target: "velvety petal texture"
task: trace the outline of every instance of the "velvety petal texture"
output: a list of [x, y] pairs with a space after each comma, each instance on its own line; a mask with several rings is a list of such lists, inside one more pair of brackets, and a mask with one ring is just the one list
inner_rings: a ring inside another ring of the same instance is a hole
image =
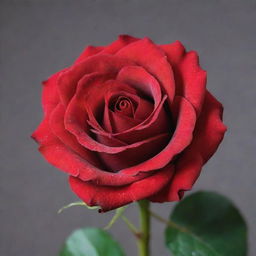
[[106, 46], [88, 46], [75, 61], [73, 65], [53, 75], [43, 83], [42, 103], [44, 112], [43, 120], [32, 136], [39, 145], [39, 150], [47, 161], [69, 175], [69, 182], [72, 189], [84, 202], [91, 206], [100, 206], [102, 213], [142, 199], [148, 199], [154, 202], [167, 202], [180, 200], [186, 190], [190, 190], [200, 174], [202, 167], [216, 151], [224, 136], [226, 129], [222, 121], [222, 106], [206, 88], [206, 72], [200, 68], [198, 54], [194, 51], [187, 52], [179, 41], [164, 45], [158, 45], [147, 38], [140, 39], [127, 35], [120, 35], [118, 39]]

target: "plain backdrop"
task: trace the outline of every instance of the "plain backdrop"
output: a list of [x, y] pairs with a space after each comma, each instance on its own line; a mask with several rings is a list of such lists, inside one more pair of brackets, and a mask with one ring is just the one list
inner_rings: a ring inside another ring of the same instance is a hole
[[[37, 151], [37, 145], [30, 139], [30, 135], [42, 118], [41, 101], [41, 82], [53, 73], [70, 65], [86, 45], [105, 45], [116, 39], [119, 34], [129, 34], [139, 37], [149, 36], [155, 43], [169, 43], [179, 39], [187, 48], [198, 51], [202, 67], [208, 71], [208, 89], [225, 105], [224, 120], [229, 129], [218, 151], [205, 167], [193, 190], [213, 190], [228, 196], [240, 208], [248, 223], [250, 230], [250, 255], [253, 256], [256, 250], [256, 218], [255, 195], [256, 172], [255, 168], [256, 136], [256, 30], [256, 1], [195, 0], [191, 1], [179, 0], [90, 0], [20, 1], [0, 0], [0, 11], [1, 64], [0, 71], [0, 112], [1, 116], [0, 131], [1, 158], [0, 199], [0, 256], [58, 256], [58, 251], [66, 236], [74, 229], [81, 226], [94, 226], [103, 227], [114, 213], [98, 214], [77, 206], [58, 215], [57, 210], [64, 205], [77, 200], [69, 188], [66, 175], [48, 164]], [[136, 247], [133, 238], [123, 223], [119, 220], [111, 231], [115, 238], [121, 242], [129, 256], [136, 255]], [[163, 244], [163, 225], [153, 221], [153, 256], [169, 255]], [[154, 204], [153, 209], [167, 218], [174, 203]], [[137, 208], [133, 205], [127, 209], [127, 214], [136, 224], [137, 220]]]

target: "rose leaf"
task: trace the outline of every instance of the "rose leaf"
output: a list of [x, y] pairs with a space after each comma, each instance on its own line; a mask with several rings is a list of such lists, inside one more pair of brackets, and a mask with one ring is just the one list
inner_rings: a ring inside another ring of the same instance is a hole
[[101, 255], [108, 256], [123, 256], [125, 255], [118, 243], [114, 240], [110, 234], [103, 230], [98, 228], [81, 228], [83, 229], [78, 229], [73, 232], [67, 239], [59, 255], [60, 256], [103, 256]]
[[165, 231], [165, 243], [170, 252], [175, 256], [231, 256], [245, 256], [247, 253], [247, 229], [245, 221], [239, 211], [233, 203], [225, 197], [213, 192], [206, 192], [200, 191], [189, 196], [177, 204], [170, 217], [170, 222]]

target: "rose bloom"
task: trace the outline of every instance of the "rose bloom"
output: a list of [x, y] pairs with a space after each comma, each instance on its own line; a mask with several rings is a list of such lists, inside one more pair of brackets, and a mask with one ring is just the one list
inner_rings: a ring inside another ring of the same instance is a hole
[[206, 72], [199, 67], [198, 54], [194, 51], [186, 52], [184, 47], [179, 41], [164, 45], [156, 45], [149, 38], [139, 39], [124, 34], [108, 46], [88, 46], [71, 66], [56, 73], [43, 83], [42, 103], [44, 112], [44, 119], [32, 136], [39, 145], [39, 150], [47, 161], [69, 175], [69, 182], [72, 190], [89, 206], [100, 206], [101, 211], [107, 211], [144, 198], [154, 202], [165, 202], [181, 200], [185, 190], [190, 190], [200, 173], [202, 167], [214, 153], [223, 138], [226, 129], [222, 121], [222, 105], [206, 89]]

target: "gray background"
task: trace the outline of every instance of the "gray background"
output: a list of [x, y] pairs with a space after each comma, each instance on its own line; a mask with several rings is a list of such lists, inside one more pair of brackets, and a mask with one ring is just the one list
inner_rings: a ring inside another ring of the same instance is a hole
[[[0, 131], [1, 154], [0, 205], [0, 256], [46, 256], [56, 255], [65, 237], [75, 228], [82, 226], [104, 226], [110, 218], [112, 213], [102, 215], [91, 212], [78, 207], [67, 210], [61, 215], [55, 214], [60, 207], [78, 199], [70, 192], [65, 175], [46, 163], [37, 151], [37, 146], [29, 137], [41, 119], [41, 82], [51, 74], [71, 64], [87, 44], [99, 45], [107, 44], [116, 39], [118, 34], [127, 33], [139, 37], [148, 36], [158, 43], [167, 43], [178, 39], [182, 41], [188, 49], [195, 49], [200, 53], [202, 67], [208, 71], [208, 88], [225, 106], [225, 122], [229, 128], [223, 143], [218, 151], [205, 167], [203, 172], [193, 191], [201, 189], [215, 190], [231, 198], [238, 206], [246, 218], [250, 227], [250, 242], [255, 241], [256, 237], [255, 229], [256, 225], [255, 190], [256, 175], [255, 164], [256, 106], [255, 102], [256, 96], [255, 74], [256, 66], [256, 1], [195, 1], [118, 0], [86, 1], [71, 0], [47, 1], [2, 1], [0, 5], [1, 68]], [[128, 255], [136, 255], [134, 240], [125, 226], [120, 222], [116, 223], [112, 231], [115, 237], [123, 243]], [[153, 221], [153, 256], [169, 255], [162, 244], [163, 225]], [[162, 215], [167, 217], [173, 204], [157, 204], [152, 207]], [[128, 215], [135, 223], [137, 219], [137, 212], [134, 205], [127, 210]], [[251, 256], [256, 252], [256, 242], [250, 244]]]

